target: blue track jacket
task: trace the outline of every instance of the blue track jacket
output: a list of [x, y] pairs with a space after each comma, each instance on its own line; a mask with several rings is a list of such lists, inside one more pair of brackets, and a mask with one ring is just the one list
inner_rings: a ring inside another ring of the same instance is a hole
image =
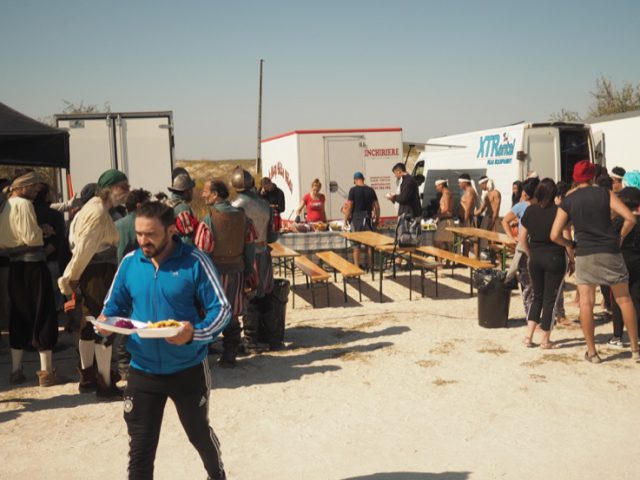
[[[194, 337], [191, 343], [179, 346], [168, 343], [165, 339], [141, 339], [136, 333], [130, 336], [127, 347], [132, 356], [131, 366], [148, 373], [157, 374], [171, 374], [202, 363], [208, 352], [207, 344], [213, 341], [231, 320], [231, 307], [225, 295], [216, 269], [208, 256], [192, 246], [173, 240], [176, 244], [174, 252], [156, 269], [150, 260], [145, 257], [139, 248], [125, 256], [120, 265], [105, 301], [102, 313], [106, 316], [120, 316], [142, 321], [157, 321], [171, 319], [191, 322], [194, 327]], [[205, 313], [205, 317], [201, 320], [198, 313], [198, 305]]]

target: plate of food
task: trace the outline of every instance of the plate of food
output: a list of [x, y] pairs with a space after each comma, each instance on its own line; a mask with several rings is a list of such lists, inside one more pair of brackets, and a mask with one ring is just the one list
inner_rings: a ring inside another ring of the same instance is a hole
[[89, 315], [86, 319], [93, 324], [101, 328], [112, 332], [126, 335], [130, 335], [134, 333], [139, 333], [140, 329], [143, 329], [147, 327], [147, 323], [122, 317], [108, 317], [103, 321], [99, 321]]
[[182, 331], [183, 327], [182, 323], [172, 319], [155, 322], [147, 322], [144, 327], [135, 332], [142, 338], [167, 338], [175, 336]]

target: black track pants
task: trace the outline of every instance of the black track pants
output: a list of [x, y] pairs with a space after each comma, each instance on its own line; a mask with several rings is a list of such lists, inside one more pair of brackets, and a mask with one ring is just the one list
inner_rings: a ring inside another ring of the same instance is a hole
[[171, 375], [157, 375], [145, 373], [131, 367], [124, 396], [124, 417], [127, 425], [130, 442], [128, 474], [130, 480], [145, 480], [153, 478], [154, 468], [154, 461], [160, 433], [165, 404], [168, 397], [174, 402], [181, 423], [190, 441], [199, 453], [209, 477], [213, 479], [224, 479], [225, 475], [220, 453], [220, 443], [209, 423], [208, 415], [210, 384], [210, 371], [207, 358], [201, 364]]

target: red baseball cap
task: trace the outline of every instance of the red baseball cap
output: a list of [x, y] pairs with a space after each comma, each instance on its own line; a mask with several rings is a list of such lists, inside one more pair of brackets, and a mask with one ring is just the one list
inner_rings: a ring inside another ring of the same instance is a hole
[[588, 160], [583, 160], [578, 162], [574, 165], [573, 174], [573, 180], [578, 183], [582, 183], [587, 182], [592, 179], [595, 175], [595, 165]]

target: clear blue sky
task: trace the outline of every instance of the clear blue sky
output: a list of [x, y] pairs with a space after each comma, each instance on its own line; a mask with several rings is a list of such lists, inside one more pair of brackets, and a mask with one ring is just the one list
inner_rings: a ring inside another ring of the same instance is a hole
[[405, 140], [424, 141], [431, 137], [502, 125], [522, 120], [540, 121], [564, 107], [586, 114], [597, 77], [604, 75], [620, 86], [623, 82], [640, 83], [640, 3], [636, 1], [406, 1], [332, 1], [166, 1], [160, 0], [58, 1], [2, 0], [0, 15], [0, 101], [35, 118], [59, 113], [65, 106], [61, 99], [100, 105], [108, 101], [114, 111], [174, 110], [177, 158], [198, 159], [254, 158], [256, 152], [258, 60], [264, 58], [263, 138], [296, 129], [380, 127], [402, 126]]

